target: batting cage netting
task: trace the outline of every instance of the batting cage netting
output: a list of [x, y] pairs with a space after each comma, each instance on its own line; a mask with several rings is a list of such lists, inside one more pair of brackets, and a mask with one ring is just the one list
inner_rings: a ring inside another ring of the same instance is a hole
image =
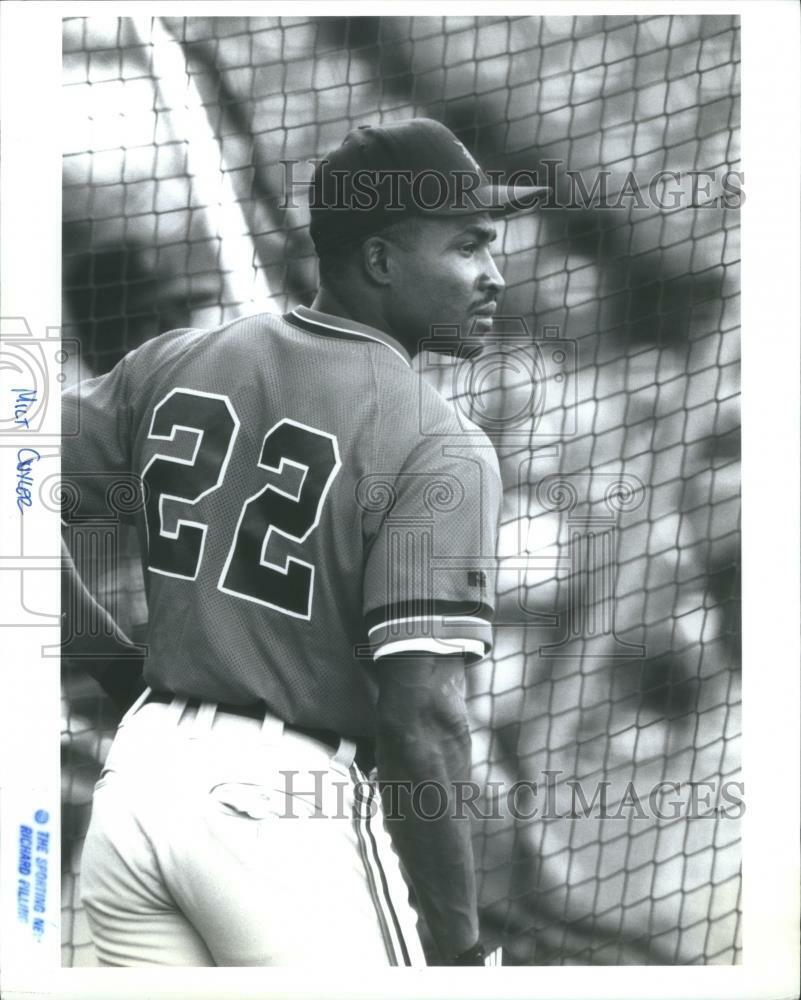
[[[469, 670], [475, 779], [486, 787], [475, 835], [483, 935], [489, 945], [504, 944], [506, 964], [735, 964], [740, 958], [740, 751], [738, 294], [739, 34], [736, 16], [631, 17], [73, 18], [64, 21], [63, 335], [80, 341], [84, 375], [106, 371], [127, 351], [163, 331], [181, 326], [212, 326], [246, 311], [283, 310], [312, 300], [317, 278], [303, 187], [319, 159], [356, 125], [424, 115], [447, 123], [487, 169], [535, 171], [555, 195], [546, 209], [512, 219], [499, 230], [496, 259], [507, 283], [497, 326], [505, 334], [468, 362], [423, 352], [417, 362], [459, 409], [493, 429], [506, 491], [500, 534], [496, 642], [492, 657]], [[81, 850], [95, 782], [117, 720], [96, 683], [72, 668], [63, 676], [63, 962], [92, 965], [93, 952], [79, 896]], [[91, 543], [87, 581], [132, 637], [143, 640], [147, 609], [135, 543], [120, 526], [106, 525]]]

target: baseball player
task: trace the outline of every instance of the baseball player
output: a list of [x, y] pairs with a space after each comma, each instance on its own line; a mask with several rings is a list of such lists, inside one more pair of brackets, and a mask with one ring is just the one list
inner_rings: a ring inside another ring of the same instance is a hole
[[[543, 191], [491, 187], [466, 148], [441, 123], [415, 119], [355, 130], [316, 168], [311, 190], [311, 233], [320, 259], [321, 289], [310, 308], [244, 317], [212, 330], [184, 329], [167, 333], [129, 353], [111, 372], [65, 393], [64, 407], [79, 408], [81, 433], [63, 444], [63, 475], [80, 489], [80, 514], [106, 514], [108, 492], [86, 473], [136, 473], [142, 484], [142, 510], [132, 515], [142, 543], [149, 612], [144, 692], [124, 716], [97, 786], [82, 864], [82, 894], [99, 958], [103, 965], [294, 965], [312, 961], [347, 967], [425, 964], [400, 857], [436, 949], [436, 964], [483, 964], [468, 813], [458, 808], [460, 782], [469, 779], [470, 739], [464, 700], [465, 668], [490, 652], [494, 556], [501, 490], [497, 459], [486, 437], [464, 431], [451, 406], [415, 374], [411, 359], [435, 323], [489, 331], [503, 281], [490, 252], [495, 217], [535, 205]], [[386, 813], [368, 773], [375, 763]]]

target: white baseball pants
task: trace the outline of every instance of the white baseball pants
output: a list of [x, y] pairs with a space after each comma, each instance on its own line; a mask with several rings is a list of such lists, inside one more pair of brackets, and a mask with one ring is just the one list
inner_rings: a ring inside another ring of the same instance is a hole
[[377, 791], [353, 763], [353, 745], [343, 740], [336, 754], [323, 743], [292, 732], [271, 715], [262, 722], [220, 712], [207, 703], [194, 710], [177, 698], [170, 705], [140, 701], [124, 717], [97, 786], [82, 861], [82, 896], [101, 965], [264, 966], [322, 963], [327, 967], [425, 965], [407, 889], [383, 824]]

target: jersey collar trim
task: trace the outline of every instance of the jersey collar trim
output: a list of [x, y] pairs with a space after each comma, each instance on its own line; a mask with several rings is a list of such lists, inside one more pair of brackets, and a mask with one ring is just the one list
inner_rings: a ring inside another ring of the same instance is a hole
[[387, 334], [374, 328], [343, 317], [338, 317], [304, 306], [299, 306], [284, 316], [285, 320], [311, 332], [321, 334], [330, 334], [348, 339], [371, 340], [385, 345], [411, 367], [411, 357], [399, 342]]

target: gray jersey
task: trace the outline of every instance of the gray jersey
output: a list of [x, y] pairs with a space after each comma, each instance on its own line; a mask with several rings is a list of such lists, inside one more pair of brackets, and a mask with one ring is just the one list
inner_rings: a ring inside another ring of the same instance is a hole
[[[63, 476], [79, 485], [82, 513], [107, 514], [108, 474], [134, 475], [140, 478], [145, 503], [135, 517], [144, 555], [149, 617], [145, 679], [151, 687], [205, 700], [243, 704], [261, 701], [288, 723], [325, 728], [356, 738], [373, 734], [376, 687], [369, 673], [372, 660], [408, 652], [481, 658], [490, 651], [495, 552], [501, 488], [495, 451], [484, 436], [464, 435], [452, 407], [417, 375], [404, 348], [394, 339], [370, 327], [300, 307], [283, 317], [266, 314], [242, 318], [212, 331], [180, 330], [162, 335], [127, 355], [111, 372], [64, 393], [64, 407], [79, 408], [80, 434], [63, 442]], [[91, 472], [107, 474], [92, 486]]]

